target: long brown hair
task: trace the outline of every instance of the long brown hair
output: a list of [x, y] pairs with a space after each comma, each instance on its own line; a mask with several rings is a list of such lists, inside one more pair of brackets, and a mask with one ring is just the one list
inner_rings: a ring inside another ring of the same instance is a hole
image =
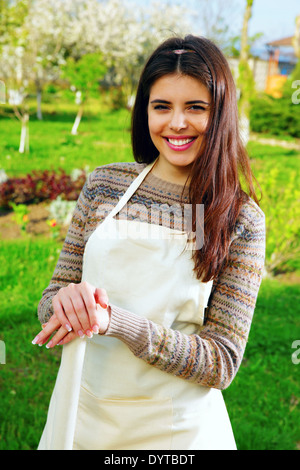
[[[157, 48], [148, 60], [141, 75], [132, 116], [132, 144], [135, 161], [142, 163], [151, 163], [158, 157], [158, 151], [152, 141], [149, 133], [147, 112], [150, 90], [155, 81], [163, 76], [177, 73], [195, 78], [205, 85], [210, 92], [212, 98], [210, 115], [203, 146], [191, 169], [189, 189], [189, 197], [191, 205], [204, 204], [204, 246], [193, 253], [195, 275], [204, 282], [215, 279], [227, 261], [231, 236], [242, 205], [247, 197], [241, 186], [241, 178], [243, 178], [248, 194], [258, 203], [253, 184], [253, 179], [248, 156], [240, 137], [239, 130], [236, 89], [232, 75], [226, 59], [218, 47], [208, 39], [190, 35], [184, 38], [169, 38]], [[187, 53], [179, 54], [174, 52], [185, 48]]]

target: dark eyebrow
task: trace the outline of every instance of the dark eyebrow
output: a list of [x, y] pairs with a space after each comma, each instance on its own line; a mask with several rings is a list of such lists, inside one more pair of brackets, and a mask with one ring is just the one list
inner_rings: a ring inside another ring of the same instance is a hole
[[[195, 100], [193, 101], [189, 101], [184, 104], [201, 104], [209, 105], [211, 103], [208, 103], [202, 100]], [[152, 101], [151, 100], [151, 104], [159, 103], [170, 104], [172, 103], [170, 102], [165, 100], [157, 99]]]
[[195, 103], [199, 104], [203, 104], [207, 105], [211, 104], [202, 100], [195, 100], [193, 101], [189, 101], [185, 103], [188, 104], [197, 104]]
[[165, 100], [157, 99], [152, 101], [151, 100], [151, 104], [158, 103], [171, 104], [171, 102]]

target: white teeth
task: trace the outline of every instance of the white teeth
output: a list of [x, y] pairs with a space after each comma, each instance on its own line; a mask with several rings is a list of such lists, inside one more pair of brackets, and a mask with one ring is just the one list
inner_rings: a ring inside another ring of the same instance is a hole
[[181, 146], [189, 143], [195, 139], [179, 139], [181, 140], [175, 139], [168, 139], [169, 142], [173, 145], [177, 146]]

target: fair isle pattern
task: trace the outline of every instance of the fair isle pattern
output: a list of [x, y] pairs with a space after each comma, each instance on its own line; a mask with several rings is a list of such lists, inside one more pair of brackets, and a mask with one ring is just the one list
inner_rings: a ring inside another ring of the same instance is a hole
[[[181, 378], [204, 386], [224, 389], [228, 387], [237, 373], [243, 357], [249, 334], [264, 264], [265, 246], [265, 232], [264, 215], [260, 208], [250, 199], [243, 207], [239, 216], [231, 242], [229, 263], [214, 284], [205, 316], [205, 325], [200, 329], [199, 334], [187, 335], [181, 332], [161, 326], [118, 306], [111, 305], [111, 320], [106, 335], [117, 337], [127, 345], [136, 357], [161, 370]], [[46, 322], [52, 314], [52, 298], [60, 288], [72, 282], [77, 283], [81, 281], [83, 252], [85, 245], [89, 237], [125, 192], [136, 176], [141, 172], [145, 165], [134, 163], [120, 163], [107, 165], [96, 169], [89, 177], [78, 200], [64, 245], [50, 284], [45, 290], [38, 307], [38, 315], [41, 323]], [[172, 206], [180, 205], [182, 187], [162, 180], [149, 173], [127, 205], [128, 217], [148, 221], [149, 214], [148, 209], [154, 204]], [[164, 225], [170, 222], [169, 218], [157, 213], [157, 219], [150, 222]], [[137, 203], [145, 208], [139, 212], [135, 210]], [[182, 202], [187, 201], [187, 193], [184, 192]]]

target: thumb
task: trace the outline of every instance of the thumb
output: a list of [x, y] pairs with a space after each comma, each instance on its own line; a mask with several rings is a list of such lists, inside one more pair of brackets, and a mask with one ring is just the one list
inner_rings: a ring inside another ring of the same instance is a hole
[[101, 309], [101, 308], [98, 303], [96, 307], [97, 312], [99, 315], [99, 333], [100, 335], [105, 334], [108, 328], [110, 321], [110, 314], [107, 309]]
[[97, 288], [95, 289], [94, 295], [96, 303], [98, 303], [101, 307], [105, 309], [108, 307], [109, 301], [107, 293], [105, 289]]

